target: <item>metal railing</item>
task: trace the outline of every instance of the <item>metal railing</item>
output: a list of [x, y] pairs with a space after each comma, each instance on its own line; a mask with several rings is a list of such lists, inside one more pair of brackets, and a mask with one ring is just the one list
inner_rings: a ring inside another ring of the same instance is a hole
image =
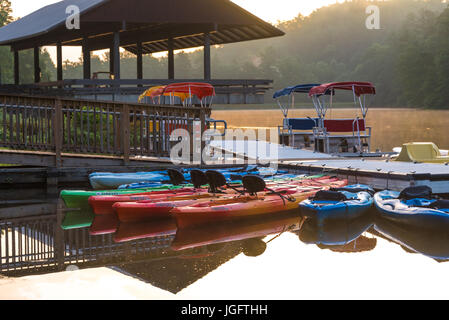
[[140, 259], [145, 260], [163, 257], [173, 241], [174, 236], [163, 236], [131, 241], [123, 243], [115, 243], [112, 235], [91, 236], [88, 228], [81, 229], [65, 230], [61, 229], [61, 214], [49, 214], [41, 216], [0, 220], [0, 273], [9, 276], [44, 273], [51, 271], [60, 271], [71, 265], [75, 265], [80, 268], [84, 267], [101, 266], [123, 262], [128, 262], [133, 259]]

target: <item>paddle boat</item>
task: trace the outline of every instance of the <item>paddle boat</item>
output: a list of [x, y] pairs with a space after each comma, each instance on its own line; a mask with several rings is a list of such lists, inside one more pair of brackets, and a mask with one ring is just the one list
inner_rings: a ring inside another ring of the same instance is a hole
[[423, 163], [439, 163], [444, 164], [449, 163], [449, 156], [447, 150], [440, 150], [434, 143], [430, 142], [415, 142], [404, 144], [402, 148], [395, 148], [394, 151], [399, 153], [399, 155], [393, 159], [396, 161], [406, 162]]
[[[282, 138], [281, 144], [288, 143], [290, 147], [310, 149], [317, 152], [347, 156], [370, 156], [372, 129], [366, 125], [366, 118], [368, 110], [368, 105], [367, 100], [372, 96], [376, 94], [376, 90], [373, 84], [369, 82], [334, 82], [311, 87], [311, 85], [301, 85], [296, 87], [288, 88], [276, 93], [273, 97], [278, 99], [284, 95], [290, 95], [296, 92], [307, 93], [312, 100], [317, 116], [304, 119], [290, 119], [285, 111], [287, 107], [280, 105], [284, 115], [284, 124], [283, 129], [286, 134], [280, 134]], [[328, 111], [332, 109], [335, 103], [335, 96], [337, 91], [347, 92], [351, 92], [354, 100], [354, 104], [361, 112], [361, 116], [357, 115], [353, 118], [341, 119], [328, 119]], [[286, 142], [285, 136], [289, 137]]]
[[278, 127], [279, 141], [281, 145], [297, 147], [298, 148], [308, 149], [314, 146], [314, 139], [313, 128], [318, 126], [318, 120], [317, 116], [304, 118], [289, 118], [289, 111], [295, 108], [295, 94], [308, 94], [312, 88], [321, 85], [319, 84], [300, 84], [302, 85], [293, 86], [285, 88], [274, 93], [273, 97], [276, 101], [284, 116], [283, 125]]
[[432, 189], [426, 186], [418, 186], [404, 189], [402, 192], [398, 192], [387, 190], [377, 193], [374, 198], [376, 207], [379, 213], [376, 219], [375, 226], [375, 230], [413, 252], [419, 253], [438, 260], [449, 260], [449, 200], [441, 200], [432, 194]]

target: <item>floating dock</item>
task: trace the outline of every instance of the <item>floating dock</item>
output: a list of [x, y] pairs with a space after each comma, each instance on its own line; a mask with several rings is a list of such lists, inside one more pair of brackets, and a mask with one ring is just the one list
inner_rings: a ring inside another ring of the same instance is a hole
[[[348, 179], [350, 183], [357, 183], [366, 184], [380, 190], [389, 189], [399, 191], [412, 185], [426, 185], [431, 187], [436, 194], [449, 194], [449, 165], [439, 164], [400, 162], [392, 161], [388, 158], [362, 158], [356, 159], [352, 157], [346, 158], [304, 150], [290, 148], [271, 143], [251, 141], [222, 141], [211, 144], [213, 148], [248, 159], [261, 160], [277, 161], [279, 167], [294, 172], [305, 174], [313, 174], [328, 173]], [[267, 156], [259, 156], [260, 149], [276, 151], [271, 154], [263, 153]]]

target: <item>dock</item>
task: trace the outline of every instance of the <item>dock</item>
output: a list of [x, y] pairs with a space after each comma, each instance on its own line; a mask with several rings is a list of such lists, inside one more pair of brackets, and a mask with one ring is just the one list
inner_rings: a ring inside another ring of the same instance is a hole
[[[431, 187], [436, 194], [449, 194], [449, 165], [439, 164], [400, 162], [392, 161], [389, 157], [385, 158], [359, 157], [360, 158], [336, 156], [283, 146], [272, 143], [253, 141], [221, 141], [210, 144], [214, 148], [224, 152], [242, 157], [248, 160], [268, 161], [271, 163], [277, 159], [278, 167], [294, 172], [309, 175], [327, 173], [348, 179], [350, 183], [366, 184], [380, 190], [389, 189], [399, 191], [412, 185], [426, 185]], [[261, 150], [272, 150], [272, 154], [263, 152], [264, 156], [259, 156]]]

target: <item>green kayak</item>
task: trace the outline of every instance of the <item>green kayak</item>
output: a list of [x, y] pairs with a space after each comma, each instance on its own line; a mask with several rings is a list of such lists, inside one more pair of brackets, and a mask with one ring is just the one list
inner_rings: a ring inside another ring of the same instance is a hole
[[91, 209], [84, 209], [86, 210], [76, 211], [70, 211], [66, 212], [64, 219], [61, 225], [62, 229], [67, 230], [77, 229], [90, 227], [92, 225], [95, 215]]
[[187, 187], [193, 187], [193, 185], [185, 185], [179, 186], [167, 185], [163, 186], [143, 189], [123, 189], [100, 191], [95, 191], [73, 190], [63, 190], [60, 195], [64, 202], [67, 208], [76, 208], [87, 209], [89, 208], [88, 201], [89, 197], [94, 196], [118, 195], [135, 194], [150, 192], [155, 191], [170, 190], [174, 190]]

